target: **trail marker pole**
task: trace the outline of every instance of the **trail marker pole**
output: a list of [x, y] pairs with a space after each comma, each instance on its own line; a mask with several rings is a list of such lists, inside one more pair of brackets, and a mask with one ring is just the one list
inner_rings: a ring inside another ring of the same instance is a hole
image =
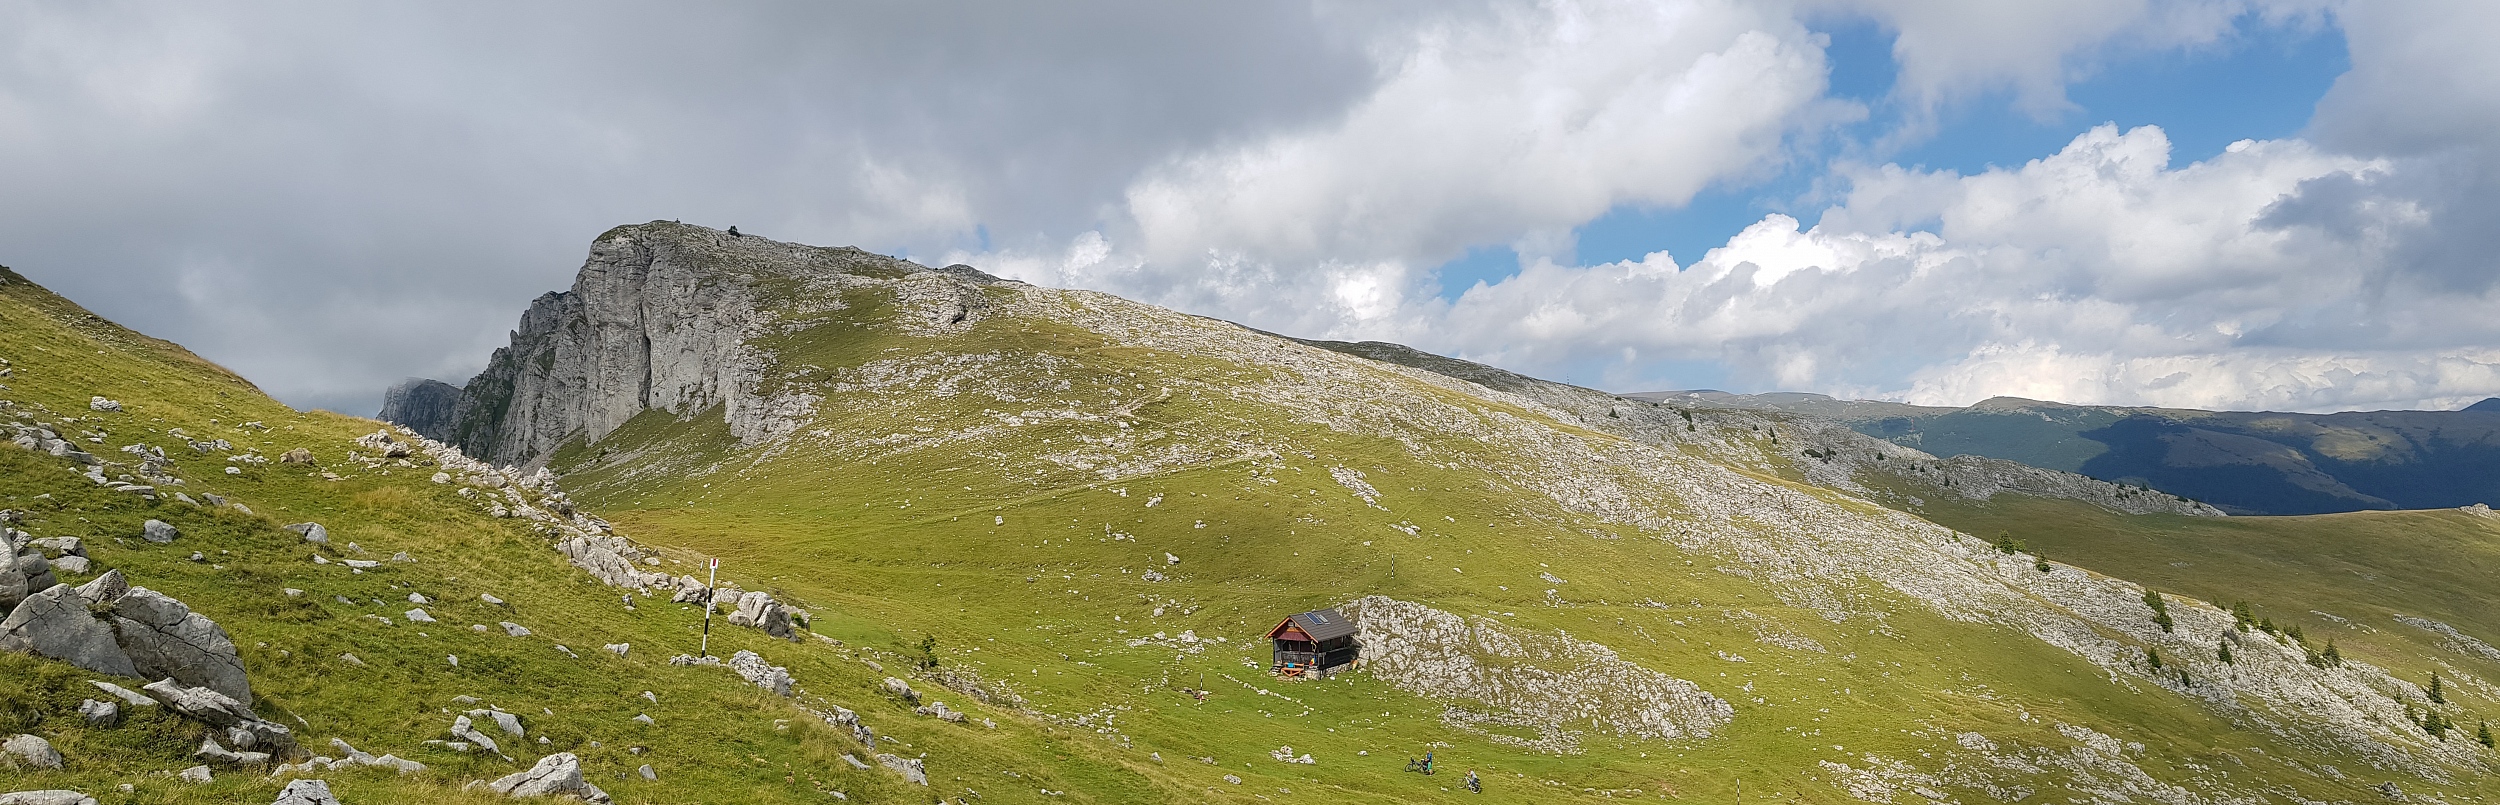
[[717, 570], [721, 561], [715, 557], [708, 560], [708, 575], [706, 592], [704, 598], [705, 614], [701, 646], [699, 656], [708, 658], [708, 640], [714, 609], [713, 591], [717, 583]]

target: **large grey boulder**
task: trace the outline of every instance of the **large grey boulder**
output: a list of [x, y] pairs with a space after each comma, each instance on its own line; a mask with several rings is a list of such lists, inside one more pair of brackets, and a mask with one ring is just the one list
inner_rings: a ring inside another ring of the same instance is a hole
[[791, 695], [792, 678], [785, 667], [770, 665], [753, 651], [740, 650], [728, 662], [729, 667], [749, 682], [777, 695], [787, 697]]
[[142, 538], [151, 543], [167, 544], [179, 537], [180, 533], [175, 527], [160, 520], [150, 519], [143, 523]]
[[582, 778], [578, 756], [569, 752], [549, 755], [541, 759], [530, 769], [501, 778], [489, 784], [490, 790], [514, 798], [552, 796], [572, 796], [596, 803], [610, 803], [609, 796]]
[[295, 780], [288, 783], [271, 805], [342, 805], [332, 793], [325, 780]]
[[20, 734], [0, 743], [0, 760], [11, 766], [55, 770], [63, 768], [64, 760], [61, 754], [53, 748], [45, 738], [29, 734]]
[[303, 536], [306, 542], [318, 544], [328, 544], [328, 533], [325, 527], [316, 522], [305, 522], [281, 526], [286, 530], [295, 532]]
[[56, 584], [19, 602], [6, 619], [0, 621], [0, 651], [14, 651], [62, 661], [96, 673], [135, 677], [139, 674], [132, 660], [117, 643], [113, 629], [90, 613], [88, 602], [67, 584]]
[[729, 615], [730, 624], [758, 628], [773, 636], [794, 641], [799, 640], [792, 626], [792, 620], [786, 608], [767, 593], [759, 591], [749, 591], [739, 597], [736, 610]]
[[222, 627], [172, 598], [142, 587], [130, 589], [113, 604], [114, 627], [121, 648], [128, 656], [142, 678], [171, 678], [185, 685], [205, 686], [238, 701], [251, 701], [251, 688], [235, 646]]
[[0, 805], [98, 805], [97, 800], [80, 792], [71, 790], [52, 789], [44, 790], [23, 791], [0, 794]]

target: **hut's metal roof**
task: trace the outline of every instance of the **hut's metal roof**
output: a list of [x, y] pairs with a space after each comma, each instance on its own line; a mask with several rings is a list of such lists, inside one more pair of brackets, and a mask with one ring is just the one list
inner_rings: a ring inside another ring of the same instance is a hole
[[1358, 631], [1354, 622], [1334, 608], [1294, 614], [1286, 620], [1311, 636], [1314, 642], [1355, 635]]

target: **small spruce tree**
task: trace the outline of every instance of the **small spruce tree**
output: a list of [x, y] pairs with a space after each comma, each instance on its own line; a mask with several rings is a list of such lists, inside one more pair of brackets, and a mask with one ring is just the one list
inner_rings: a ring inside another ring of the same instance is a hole
[[2230, 649], [2228, 639], [2221, 641], [2218, 645], [2218, 661], [2228, 664], [2235, 664], [2235, 660]]
[[2154, 621], [2164, 633], [2172, 632], [2174, 622], [2167, 612], [2166, 603], [2159, 593], [2148, 589], [2144, 592], [2143, 601], [2154, 613]]
[[2052, 571], [2052, 567], [2046, 558], [2035, 554], [2035, 568], [2042, 573], [2048, 573]]
[[2250, 631], [2254, 618], [2251, 606], [2245, 600], [2234, 604], [2231, 609], [2236, 628], [2243, 633]]
[[2434, 672], [2431, 676], [2431, 680], [2426, 692], [2428, 700], [2434, 704], [2444, 704], [2445, 700], [2442, 682], [2439, 676]]
[[2150, 668], [2155, 671], [2160, 671], [2163, 667], [2163, 663], [2156, 647], [2147, 647], [2147, 662]]
[[2328, 667], [2340, 667], [2342, 663], [2339, 651], [2331, 638], [2327, 645], [2322, 652], [2322, 657]]
[[2001, 531], [1995, 545], [1996, 549], [2007, 555], [2012, 555], [2021, 552], [2021, 544], [2012, 538], [2009, 533]]
[[925, 636], [919, 645], [920, 656], [916, 660], [916, 664], [923, 669], [933, 669], [939, 666], [940, 662], [936, 653], [937, 639], [933, 636]]
[[2477, 742], [2486, 747], [2491, 748], [2495, 747], [2495, 741], [2486, 722], [2478, 722], [2478, 727], [2476, 735]]

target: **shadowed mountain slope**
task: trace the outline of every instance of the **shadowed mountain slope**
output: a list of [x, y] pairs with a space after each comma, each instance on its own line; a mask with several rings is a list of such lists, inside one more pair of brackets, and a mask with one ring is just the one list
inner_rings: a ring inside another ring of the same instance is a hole
[[1732, 395], [1721, 392], [1653, 392], [1626, 396], [1690, 405], [1790, 412], [1833, 419], [1864, 434], [1939, 455], [1978, 455], [2160, 489], [2243, 514], [2304, 514], [2379, 509], [2422, 509], [2500, 503], [2500, 401], [2487, 400], [2460, 411], [2395, 411], [2310, 414], [2084, 406], [2000, 397], [1963, 408], [1928, 407], [1871, 401], [1844, 401], [1813, 394]]

